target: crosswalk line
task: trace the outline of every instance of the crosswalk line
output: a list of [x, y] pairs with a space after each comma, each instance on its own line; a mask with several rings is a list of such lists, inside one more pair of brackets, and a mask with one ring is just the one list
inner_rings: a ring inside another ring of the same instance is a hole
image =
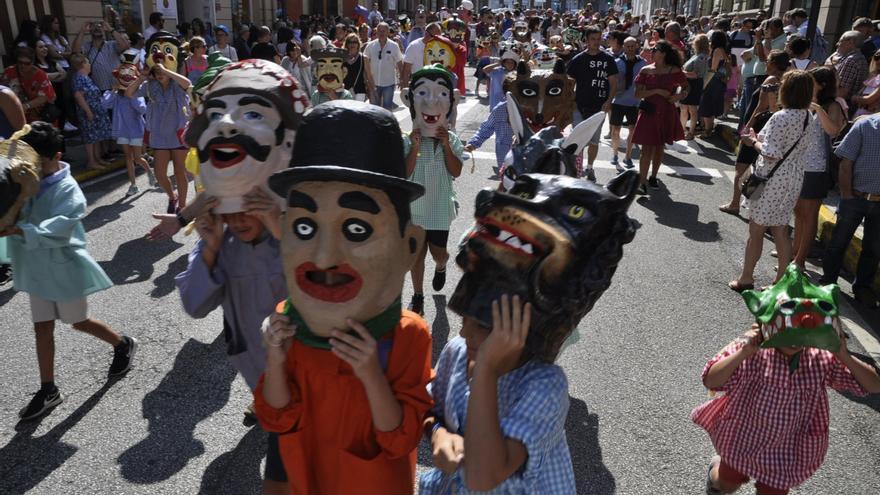
[[[704, 168], [676, 166], [661, 165], [659, 172], [668, 175], [721, 178], [722, 176], [721, 172], [713, 168]], [[494, 162], [496, 158], [494, 152], [480, 151], [475, 151], [471, 153], [476, 160], [490, 160]], [[608, 162], [598, 161], [594, 165], [595, 168], [604, 169], [615, 169], [616, 167]]]

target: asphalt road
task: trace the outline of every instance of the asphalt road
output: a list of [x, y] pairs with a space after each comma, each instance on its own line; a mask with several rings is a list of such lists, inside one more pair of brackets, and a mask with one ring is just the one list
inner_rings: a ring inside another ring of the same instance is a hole
[[[247, 387], [226, 362], [219, 310], [201, 320], [193, 320], [182, 311], [172, 278], [185, 267], [187, 254], [196, 239], [179, 235], [173, 242], [151, 243], [142, 238], [152, 224], [149, 213], [165, 209], [165, 195], [151, 191], [123, 200], [127, 183], [121, 175], [85, 187], [90, 207], [85, 223], [91, 252], [117, 285], [89, 298], [91, 315], [142, 341], [134, 369], [120, 381], [106, 382], [111, 348], [62, 324], [57, 331], [57, 381], [67, 400], [41, 422], [16, 427], [17, 414], [39, 385], [27, 297], [8, 288], [0, 293], [0, 382], [0, 493], [89, 494], [257, 493], [266, 435], [241, 425], [242, 411], [251, 399]], [[749, 326], [750, 316], [740, 297], [725, 286], [741, 266], [747, 223], [716, 210], [730, 189], [731, 156], [710, 143], [694, 142], [666, 155], [661, 189], [633, 204], [630, 213], [640, 226], [634, 241], [628, 245], [612, 285], [580, 325], [581, 341], [564, 352], [559, 361], [569, 378], [571, 401], [567, 429], [579, 494], [703, 494], [706, 467], [713, 450], [707, 435], [688, 420], [691, 409], [708, 399], [699, 374], [707, 359]], [[793, 494], [874, 494], [880, 487], [880, 397], [857, 399], [829, 391], [831, 414], [830, 448], [824, 466]], [[493, 143], [488, 142], [455, 184], [462, 211], [452, 226], [453, 243], [471, 223], [474, 196], [481, 187], [492, 187]], [[426, 296], [426, 318], [433, 332], [435, 357], [460, 328], [460, 319], [445, 310], [445, 303], [459, 278], [452, 265], [445, 290]], [[486, 101], [468, 97], [459, 109], [459, 135], [469, 138], [487, 114]], [[774, 261], [767, 253], [772, 247], [768, 241], [757, 271], [758, 283], [772, 282]], [[609, 146], [603, 143], [597, 165], [599, 183], [612, 178]], [[420, 454], [420, 472], [430, 465], [424, 442]], [[403, 129], [410, 129], [406, 108], [397, 110]], [[865, 350], [854, 338], [850, 345], [855, 353]], [[412, 290], [406, 286], [403, 299], [408, 302]]]

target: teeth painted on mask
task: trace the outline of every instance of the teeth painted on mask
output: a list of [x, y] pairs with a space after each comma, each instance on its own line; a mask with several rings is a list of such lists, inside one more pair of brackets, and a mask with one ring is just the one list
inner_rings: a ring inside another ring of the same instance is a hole
[[785, 318], [785, 322], [786, 328], [791, 328], [792, 326], [791, 318], [790, 316], [786, 316]]
[[824, 323], [827, 325], [832, 325], [832, 319], [830, 316], [826, 316], [824, 320]]
[[513, 237], [513, 234], [503, 230], [502, 229], [497, 236], [498, 240], [505, 242], [510, 238]]
[[513, 236], [507, 240], [506, 243], [511, 246], [519, 249], [520, 248], [522, 247], [522, 243], [518, 237]]
[[782, 328], [784, 324], [784, 321], [782, 316], [778, 314], [774, 321], [774, 326], [778, 328]]
[[523, 244], [521, 248], [522, 250], [529, 254], [533, 254], [533, 249], [531, 244], [525, 243], [527, 244]]

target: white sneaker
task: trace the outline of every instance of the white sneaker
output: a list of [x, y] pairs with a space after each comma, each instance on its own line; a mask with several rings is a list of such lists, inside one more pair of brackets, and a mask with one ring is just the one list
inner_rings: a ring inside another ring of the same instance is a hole
[[70, 123], [69, 122], [65, 122], [63, 129], [64, 132], [73, 132], [78, 131], [78, 128]]
[[131, 185], [125, 195], [125, 197], [129, 197], [135, 195], [139, 193], [139, 188], [135, 185]]
[[151, 188], [154, 188], [158, 186], [158, 182], [155, 175], [152, 171], [148, 171], [147, 174], [148, 174], [148, 178], [149, 184]]

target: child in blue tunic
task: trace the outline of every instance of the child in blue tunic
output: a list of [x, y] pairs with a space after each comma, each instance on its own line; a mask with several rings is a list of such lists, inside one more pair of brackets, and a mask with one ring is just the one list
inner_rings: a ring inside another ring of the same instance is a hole
[[14, 288], [29, 295], [36, 340], [36, 350], [42, 386], [28, 405], [18, 413], [23, 421], [38, 418], [62, 402], [63, 398], [54, 381], [54, 334], [55, 320], [59, 320], [114, 346], [114, 357], [108, 373], [111, 377], [122, 375], [130, 369], [137, 345], [136, 339], [118, 334], [102, 322], [88, 317], [86, 296], [110, 287], [112, 283], [85, 248], [85, 231], [81, 222], [86, 213], [86, 200], [76, 181], [71, 177], [69, 164], [60, 161], [64, 137], [50, 124], [38, 121], [31, 124], [32, 130], [22, 137], [40, 155], [42, 178], [37, 195], [26, 203], [16, 224], [0, 232], [0, 241], [6, 242], [5, 251], [13, 266]]
[[103, 97], [103, 104], [105, 108], [112, 110], [112, 136], [122, 148], [126, 164], [130, 186], [125, 195], [127, 197], [140, 193], [136, 183], [135, 162], [146, 172], [151, 188], [158, 183], [143, 155], [143, 138], [145, 129], [144, 116], [146, 112], [146, 103], [143, 97], [127, 97], [124, 88], [114, 88], [114, 91], [107, 91]]
[[573, 471], [564, 428], [569, 402], [566, 376], [559, 366], [534, 359], [524, 360], [522, 354], [530, 324], [531, 304], [522, 305], [517, 295], [510, 301], [506, 295], [493, 303], [493, 327], [482, 327], [472, 318], [464, 317], [460, 337], [450, 341], [442, 351], [436, 367], [436, 377], [429, 387], [435, 403], [426, 423], [426, 431], [429, 426], [435, 468], [420, 478], [420, 495], [435, 495], [481, 493], [502, 494], [572, 494], [576, 492]]

